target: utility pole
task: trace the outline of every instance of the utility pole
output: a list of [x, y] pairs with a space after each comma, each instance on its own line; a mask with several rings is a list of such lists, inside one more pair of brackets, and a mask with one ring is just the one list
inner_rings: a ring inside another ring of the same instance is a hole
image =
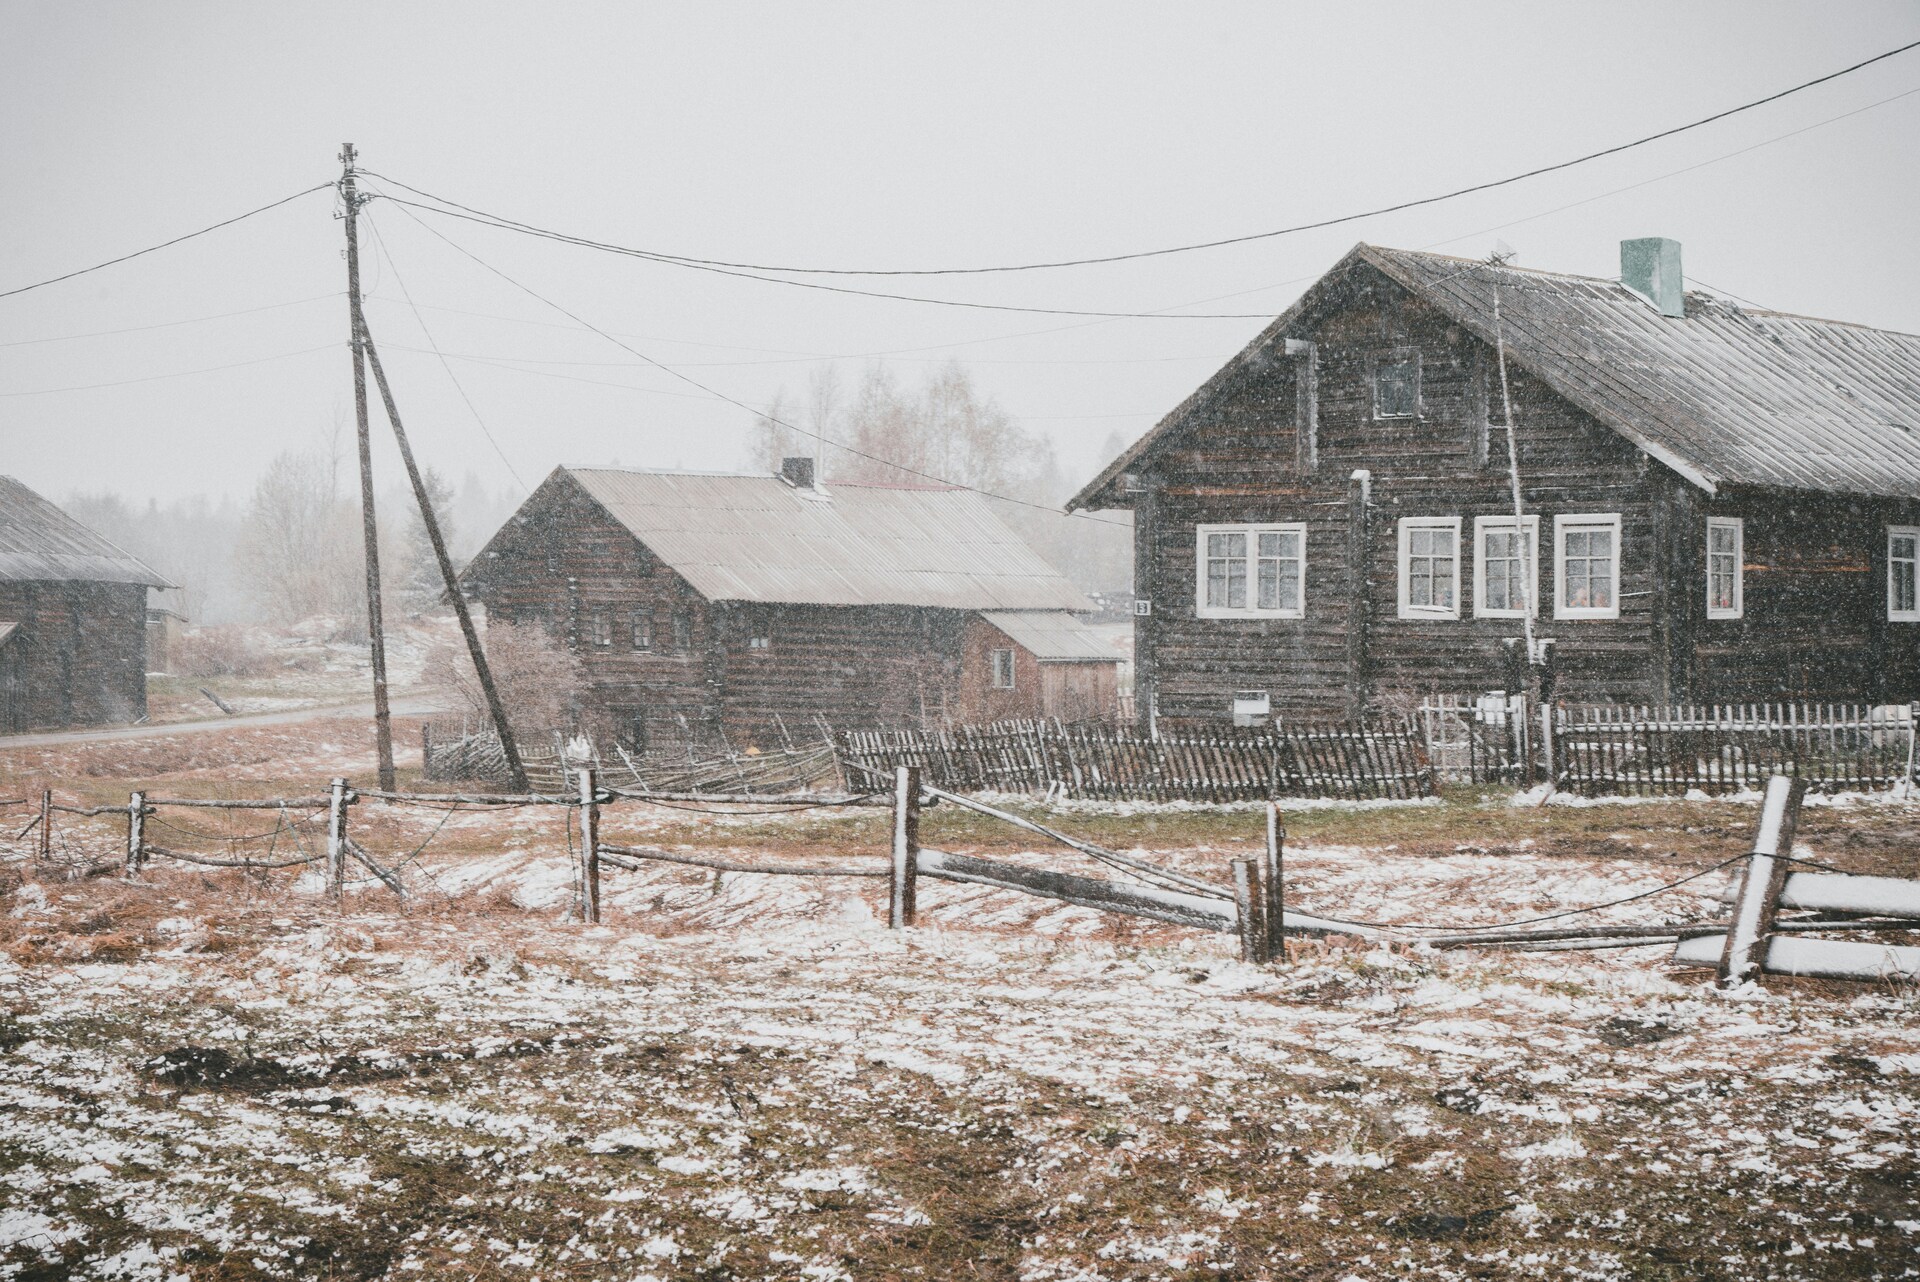
[[358, 317], [360, 340], [370, 365], [438, 563], [447, 594], [454, 609], [502, 747], [513, 790], [519, 794], [531, 791], [524, 766], [485, 654], [457, 579], [434, 509], [403, 428], [389, 384], [362, 312]]
[[360, 287], [357, 216], [364, 199], [357, 193], [354, 144], [346, 143], [339, 156], [344, 168], [339, 188], [344, 207], [349, 303], [359, 469], [362, 504], [368, 628], [370, 644], [379, 787], [387, 792], [396, 788], [387, 680], [381, 587], [373, 481]]

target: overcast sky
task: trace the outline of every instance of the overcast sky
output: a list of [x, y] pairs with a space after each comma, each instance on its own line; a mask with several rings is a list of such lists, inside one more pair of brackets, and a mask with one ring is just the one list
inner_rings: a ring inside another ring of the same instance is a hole
[[[354, 140], [367, 168], [470, 205], [569, 233], [693, 257], [798, 266], [931, 268], [1083, 257], [1255, 232], [1431, 194], [1567, 158], [1725, 109], [1920, 37], [1913, 3], [1508, 5], [732, 4], [0, 3], [1, 291], [164, 240], [338, 176], [338, 145]], [[1504, 238], [1522, 265], [1612, 276], [1622, 237], [1679, 238], [1689, 279], [1777, 308], [1920, 332], [1920, 50], [1685, 136], [1497, 191], [1337, 228], [1144, 262], [987, 276], [840, 280], [856, 287], [1038, 308], [1276, 314], [1357, 240], [1481, 257]], [[82, 489], [242, 496], [277, 451], [320, 448], [352, 424], [341, 227], [323, 191], [229, 229], [71, 281], [0, 300], [0, 470], [57, 497]], [[1076, 482], [1172, 407], [1261, 328], [1261, 318], [1092, 320], [850, 297], [636, 261], [421, 214], [434, 230], [534, 291], [729, 397], [757, 405], [835, 360], [848, 380], [879, 359], [906, 381], [954, 356], [1017, 418], [1052, 437]], [[398, 205], [375, 201], [365, 274], [371, 319], [420, 454], [457, 478], [471, 468], [491, 487], [531, 485], [558, 463], [734, 468], [745, 463], [748, 414], [653, 369], [435, 238]], [[403, 285], [493, 439], [495, 450], [427, 344]]]

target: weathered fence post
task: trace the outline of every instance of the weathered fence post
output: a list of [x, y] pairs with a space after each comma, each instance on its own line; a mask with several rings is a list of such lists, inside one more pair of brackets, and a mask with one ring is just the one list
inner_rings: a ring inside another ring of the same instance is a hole
[[916, 766], [898, 766], [895, 772], [895, 785], [889, 925], [892, 930], [914, 925], [917, 905], [917, 864], [920, 797], [920, 768]]
[[347, 854], [346, 811], [348, 786], [346, 779], [337, 777], [330, 781], [326, 852], [327, 856], [326, 879], [328, 894], [338, 903], [343, 899]]
[[1270, 958], [1264, 895], [1259, 860], [1247, 858], [1231, 859], [1241, 960], [1264, 965]]
[[[1901, 795], [1902, 799], [1911, 799], [1914, 795], [1916, 763], [1916, 744], [1920, 742], [1920, 701], [1914, 701], [1909, 705], [1908, 730], [1908, 748], [1905, 775], [1902, 782]], [[43, 823], [43, 843], [45, 829]]]
[[1721, 958], [1716, 981], [1721, 988], [1731, 988], [1759, 975], [1763, 970], [1794, 839], [1800, 808], [1808, 784], [1804, 778], [1775, 775], [1768, 780], [1753, 850], [1748, 862]]
[[144, 863], [144, 820], [146, 812], [145, 793], [137, 791], [131, 793], [128, 808], [128, 828], [126, 854], [126, 875], [130, 877], [137, 876]]
[[1269, 802], [1266, 808], [1264, 860], [1260, 872], [1265, 891], [1265, 910], [1269, 960], [1285, 961], [1284, 924], [1283, 861], [1285, 833], [1277, 803]]
[[52, 793], [50, 787], [42, 790], [40, 806], [38, 848], [41, 860], [48, 860], [51, 856], [51, 838], [50, 831], [52, 820]]
[[579, 771], [581, 827], [581, 848], [579, 858], [579, 880], [578, 911], [583, 924], [597, 924], [600, 920], [600, 815], [598, 796], [598, 771], [593, 765], [583, 765]]

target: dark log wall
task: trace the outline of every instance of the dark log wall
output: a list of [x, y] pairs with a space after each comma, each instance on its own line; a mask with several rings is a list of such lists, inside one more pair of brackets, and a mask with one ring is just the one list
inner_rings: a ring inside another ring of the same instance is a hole
[[[723, 702], [728, 739], [735, 745], [781, 746], [787, 735], [797, 742], [818, 737], [820, 718], [836, 728], [867, 728], [939, 722], [954, 715], [954, 693], [959, 682], [962, 612], [895, 606], [842, 607], [730, 605], [717, 607], [719, 643], [724, 660]], [[769, 645], [756, 649], [749, 643], [754, 634], [765, 635]]]
[[[1905, 702], [1920, 698], [1920, 624], [1887, 621], [1887, 526], [1920, 524], [1920, 500], [1894, 501], [1821, 494], [1732, 490], [1701, 499], [1691, 526], [1688, 597], [1695, 642], [1695, 684], [1703, 701], [1728, 702], [1787, 700]], [[1740, 619], [1705, 618], [1704, 552], [1707, 516], [1736, 516], [1744, 521], [1744, 611]]]
[[[1501, 421], [1493, 351], [1371, 269], [1358, 268], [1334, 306], [1302, 331], [1317, 348], [1318, 466], [1303, 474], [1296, 444], [1298, 358], [1277, 357], [1249, 374], [1210, 414], [1154, 451], [1138, 482], [1158, 504], [1150, 564], [1135, 570], [1153, 613], [1138, 621], [1162, 717], [1225, 720], [1235, 689], [1266, 689], [1283, 717], [1348, 714], [1360, 690], [1376, 708], [1437, 690], [1496, 688], [1503, 682], [1503, 642], [1521, 634], [1520, 620], [1474, 618], [1473, 516], [1510, 514], [1504, 433], [1487, 431], [1488, 408]], [[1540, 636], [1556, 640], [1562, 698], [1653, 702], [1667, 678], [1652, 614], [1662, 562], [1656, 551], [1653, 494], [1663, 468], [1515, 367], [1510, 368], [1526, 510], [1541, 517]], [[1196, 617], [1195, 526], [1215, 522], [1304, 522], [1308, 528], [1304, 619], [1222, 620]], [[1553, 516], [1617, 512], [1622, 518], [1619, 620], [1554, 619]], [[1399, 620], [1397, 522], [1404, 517], [1461, 516], [1460, 620]], [[1419, 412], [1413, 418], [1375, 418], [1369, 361], [1398, 347], [1418, 350], [1421, 368]], [[1356, 532], [1348, 505], [1356, 468], [1372, 473], [1365, 529]], [[1351, 570], [1351, 541], [1364, 532], [1364, 584]]]
[[0, 619], [21, 625], [0, 651], [0, 731], [130, 722], [146, 715], [146, 589], [143, 585], [64, 581], [0, 583]]
[[[592, 686], [593, 712], [605, 715], [617, 733], [638, 739], [678, 741], [690, 733], [710, 733], [718, 723], [717, 677], [709, 660], [716, 638], [711, 609], [700, 595], [648, 551], [570, 478], [551, 477], [522, 507], [466, 576], [470, 594], [486, 604], [489, 621], [544, 625], [582, 657]], [[633, 646], [632, 617], [637, 611], [651, 623], [646, 649]], [[608, 612], [610, 627], [606, 645], [596, 644], [594, 622], [599, 611]], [[685, 644], [676, 642], [675, 618], [684, 620]]]
[[[584, 660], [590, 684], [588, 713], [613, 733], [654, 745], [722, 734], [733, 748], [770, 747], [817, 738], [820, 717], [837, 728], [887, 726], [947, 718], [958, 678], [961, 612], [900, 607], [755, 606], [708, 602], [648, 550], [569, 477], [556, 476], [543, 483], [465, 577], [471, 594], [487, 605], [489, 619], [545, 623]], [[648, 647], [634, 647], [631, 622], [636, 611], [651, 621]], [[676, 643], [674, 619], [685, 619], [687, 644]], [[767, 637], [765, 648], [750, 644], [756, 634]], [[603, 611], [610, 628], [595, 629]]]

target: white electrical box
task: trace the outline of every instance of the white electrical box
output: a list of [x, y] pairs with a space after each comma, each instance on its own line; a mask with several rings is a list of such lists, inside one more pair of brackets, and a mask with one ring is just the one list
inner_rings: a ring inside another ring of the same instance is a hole
[[1271, 703], [1269, 691], [1236, 691], [1232, 700], [1232, 708], [1234, 725], [1244, 727], [1259, 726], [1265, 724], [1271, 716]]

